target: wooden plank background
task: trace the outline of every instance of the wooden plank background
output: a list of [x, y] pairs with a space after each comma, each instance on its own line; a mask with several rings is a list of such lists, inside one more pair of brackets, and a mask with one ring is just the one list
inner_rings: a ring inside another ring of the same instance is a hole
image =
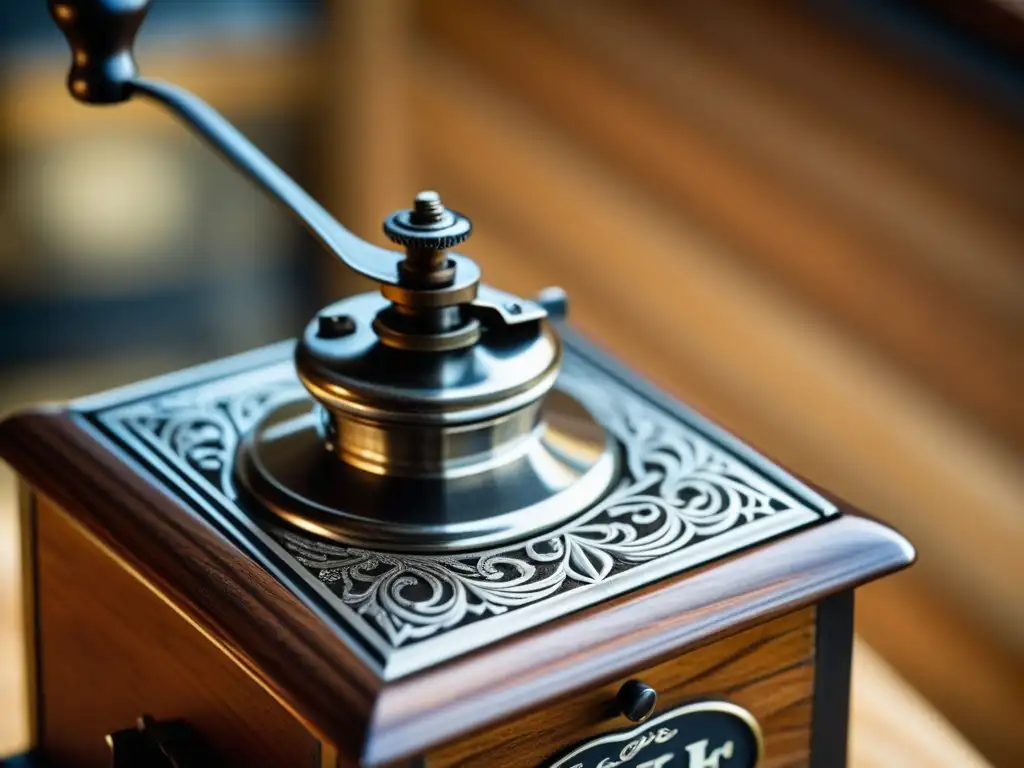
[[[334, 4], [332, 28], [338, 37], [364, 29], [394, 44], [339, 54], [343, 70], [362, 85], [341, 99], [324, 153], [336, 210], [363, 235], [377, 234], [381, 212], [404, 206], [417, 188], [437, 188], [449, 205], [472, 215], [476, 231], [464, 250], [482, 263], [488, 281], [527, 294], [549, 283], [564, 286], [572, 296], [571, 317], [583, 330], [665, 388], [792, 469], [895, 525], [912, 538], [922, 555], [915, 569], [862, 591], [857, 620], [861, 635], [998, 765], [1024, 764], [1024, 741], [1016, 724], [1024, 713], [1024, 560], [1022, 449], [1024, 445], [1024, 188], [1024, 144], [1019, 115], [935, 62], [796, 1], [574, 3], [401, 0], [369, 7], [354, 1]], [[402, 162], [351, 163], [352, 154]]]

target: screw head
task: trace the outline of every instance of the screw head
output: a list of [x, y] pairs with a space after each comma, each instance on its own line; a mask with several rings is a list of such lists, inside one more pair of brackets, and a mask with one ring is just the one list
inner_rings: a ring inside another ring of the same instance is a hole
[[318, 318], [317, 337], [325, 339], [332, 339], [341, 338], [350, 335], [356, 331], [356, 324], [354, 319], [347, 315], [320, 315]]

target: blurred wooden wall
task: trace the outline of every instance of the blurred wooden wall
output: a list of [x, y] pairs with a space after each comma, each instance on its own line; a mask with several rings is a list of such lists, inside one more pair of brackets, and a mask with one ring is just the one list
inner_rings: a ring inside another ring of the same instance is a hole
[[1024, 480], [1020, 469], [1024, 440], [1024, 141], [1019, 120], [997, 102], [905, 50], [793, 2], [497, 2], [400, 0], [376, 3], [333, 2], [329, 88], [338, 98], [325, 125], [324, 186], [333, 208], [362, 235], [375, 236], [383, 213], [406, 205], [417, 188], [437, 188], [449, 205], [472, 215], [476, 232], [464, 250], [482, 263], [488, 282], [525, 294], [552, 283], [569, 290], [573, 322], [653, 380], [790, 468], [903, 530], [919, 546], [920, 563], [911, 571], [861, 591], [857, 630], [998, 765], [1024, 766], [1024, 743], [1018, 723], [1024, 712]]

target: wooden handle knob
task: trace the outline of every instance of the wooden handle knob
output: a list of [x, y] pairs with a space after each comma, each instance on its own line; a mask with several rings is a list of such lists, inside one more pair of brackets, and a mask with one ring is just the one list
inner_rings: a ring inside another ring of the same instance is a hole
[[73, 57], [67, 83], [72, 96], [80, 101], [93, 104], [109, 104], [128, 100], [131, 95], [131, 82], [138, 74], [133, 52], [134, 39], [150, 5], [150, 0], [49, 0], [50, 13], [69, 42]]

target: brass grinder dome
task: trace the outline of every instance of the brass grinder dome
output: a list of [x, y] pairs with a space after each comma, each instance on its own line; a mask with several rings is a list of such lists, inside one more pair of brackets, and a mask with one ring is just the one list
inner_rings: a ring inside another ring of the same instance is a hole
[[444, 251], [470, 234], [469, 220], [442, 207], [435, 193], [421, 193], [411, 211], [398, 212], [385, 221], [385, 232], [408, 249], [395, 286], [341, 300], [322, 310], [306, 327], [296, 347], [295, 362], [299, 378], [314, 400], [284, 404], [253, 429], [241, 445], [238, 467], [242, 487], [262, 505], [304, 529], [354, 545], [408, 551], [453, 550], [497, 544], [549, 529], [589, 508], [604, 495], [618, 476], [618, 447], [581, 404], [556, 387], [563, 347], [542, 306], [478, 285], [474, 264]]

